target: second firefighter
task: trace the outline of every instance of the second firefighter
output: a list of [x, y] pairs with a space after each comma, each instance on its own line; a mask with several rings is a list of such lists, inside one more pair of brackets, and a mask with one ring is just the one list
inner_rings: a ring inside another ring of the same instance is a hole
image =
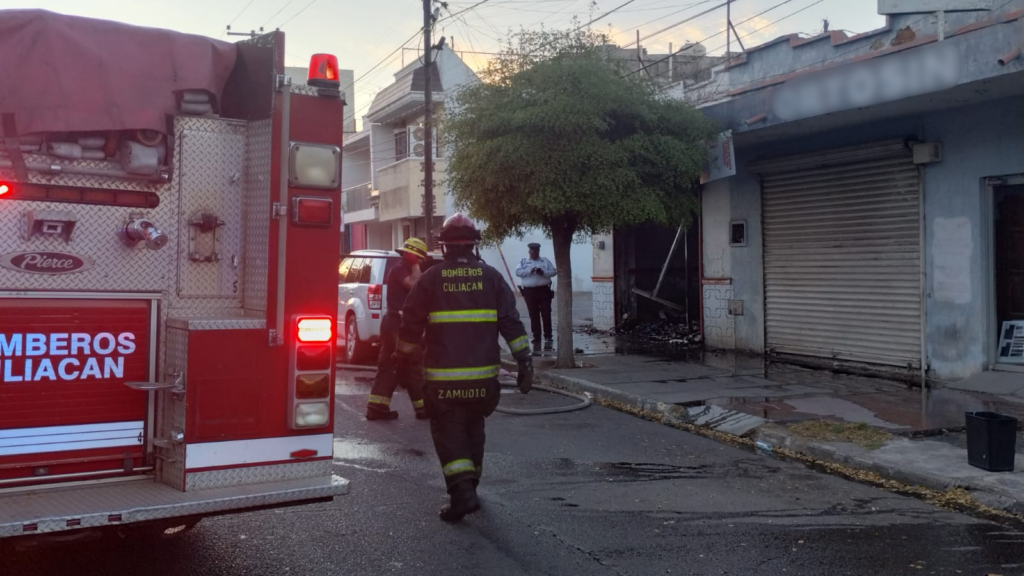
[[[368, 420], [392, 420], [398, 417], [398, 412], [391, 410], [392, 395], [400, 383], [408, 392], [418, 419], [426, 419], [427, 415], [422, 392], [422, 370], [416, 369], [407, 370], [405, 374], [396, 374], [393, 357], [401, 323], [402, 311], [408, 294], [421, 275], [421, 266], [427, 258], [427, 245], [419, 238], [409, 238], [398, 251], [403, 257], [388, 273], [385, 279], [386, 293], [386, 312], [381, 321], [380, 338], [381, 343], [377, 374], [369, 396], [366, 416]], [[409, 355], [409, 364], [414, 368], [419, 367], [421, 355], [418, 349]]]

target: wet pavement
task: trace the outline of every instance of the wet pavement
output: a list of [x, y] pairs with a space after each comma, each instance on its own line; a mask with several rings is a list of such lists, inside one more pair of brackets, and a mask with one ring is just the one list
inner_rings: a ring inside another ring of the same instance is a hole
[[[362, 417], [371, 371], [344, 370], [337, 387], [335, 472], [352, 480], [352, 493], [331, 503], [206, 519], [193, 531], [166, 541], [68, 545], [54, 551], [0, 557], [0, 574], [7, 576], [60, 574], [235, 575], [327, 574], [502, 575], [804, 574], [808, 575], [981, 574], [1019, 574], [1024, 572], [1024, 532], [940, 509], [925, 503], [816, 472], [596, 406], [574, 413], [535, 417], [496, 415], [488, 421], [488, 452], [481, 494], [485, 509], [458, 526], [443, 525], [434, 515], [444, 500], [443, 483], [426, 424], [410, 418], [408, 398], [396, 397], [395, 406], [404, 416], [395, 422], [366, 422]], [[537, 407], [555, 400], [533, 393], [523, 401]]]
[[688, 407], [713, 406], [781, 423], [823, 419], [868, 424], [895, 433], [908, 433], [963, 430], [965, 412], [992, 411], [1024, 419], [1024, 399], [970, 391], [941, 388], [925, 391], [896, 381], [835, 373], [768, 361], [764, 358], [740, 354], [686, 350], [673, 357], [632, 354], [588, 355], [581, 359], [583, 369], [554, 372], [660, 402]]

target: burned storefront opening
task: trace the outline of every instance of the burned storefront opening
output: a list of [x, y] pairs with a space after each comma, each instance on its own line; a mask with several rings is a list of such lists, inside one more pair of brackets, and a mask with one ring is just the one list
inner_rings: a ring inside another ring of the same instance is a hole
[[695, 219], [676, 228], [652, 223], [616, 230], [614, 234], [615, 266], [615, 312], [618, 319], [617, 331], [624, 336], [623, 343], [633, 348], [660, 347], [691, 347], [700, 343], [700, 329], [701, 309], [699, 277], [700, 273], [699, 220]]

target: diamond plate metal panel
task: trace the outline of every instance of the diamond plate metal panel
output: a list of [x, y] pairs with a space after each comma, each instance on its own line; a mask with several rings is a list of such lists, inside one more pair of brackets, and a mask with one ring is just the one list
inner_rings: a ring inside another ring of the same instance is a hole
[[246, 165], [244, 181], [245, 244], [243, 265], [244, 283], [243, 295], [245, 309], [263, 312], [267, 311], [267, 286], [270, 214], [272, 137], [272, 121], [270, 119], [251, 123], [248, 128], [246, 142]]
[[[182, 297], [239, 297], [242, 259], [242, 247], [243, 163], [245, 147], [245, 126], [236, 124], [224, 124], [202, 130], [186, 129], [178, 137], [180, 175], [178, 179], [182, 217], [178, 226], [178, 248], [180, 265], [178, 273], [178, 294]], [[205, 233], [191, 224], [203, 214], [211, 214], [223, 221], [224, 225]], [[192, 252], [204, 257], [215, 254], [218, 259], [210, 262], [196, 261], [190, 257]]]
[[332, 460], [323, 460], [311, 462], [302, 462], [265, 466], [259, 466], [193, 473], [188, 473], [186, 477], [186, 491], [205, 490], [225, 487], [300, 479], [305, 478], [326, 477], [331, 474]]
[[199, 330], [249, 330], [266, 329], [266, 318], [246, 318], [242, 317], [226, 318], [211, 318], [207, 317], [187, 318], [176, 317], [168, 319], [168, 327], [192, 331]]
[[[183, 492], [149, 480], [81, 487], [71, 490], [58, 489], [16, 493], [0, 496], [0, 537], [23, 536], [25, 524], [36, 524], [38, 529], [34, 533], [50, 533], [74, 529], [110, 526], [110, 515], [121, 515], [121, 524], [207, 514], [345, 495], [349, 488], [348, 480], [331, 475], [277, 482], [228, 487], [192, 492]], [[75, 521], [76, 525], [69, 528], [68, 521]]]
[[[175, 444], [170, 448], [155, 447], [157, 455], [156, 466], [157, 480], [182, 492], [185, 488], [185, 477], [184, 468], [186, 446], [182, 444]], [[155, 434], [156, 438], [169, 438], [172, 429], [177, 428], [185, 432], [186, 426], [185, 399], [168, 393], [158, 393], [157, 397]], [[167, 374], [182, 373], [187, 375], [187, 355], [188, 331], [170, 327], [168, 320], [165, 339], [165, 369], [159, 373]], [[187, 378], [185, 384], [187, 389]]]
[[[91, 257], [96, 265], [89, 270], [68, 274], [53, 275], [35, 274], [0, 269], [0, 286], [6, 289], [81, 291], [163, 291], [171, 279], [167, 274], [175, 265], [175, 255], [172, 250], [150, 250], [141, 245], [131, 248], [124, 245], [116, 235], [117, 225], [124, 223], [135, 209], [106, 206], [33, 202], [9, 202], [0, 211], [0, 230], [7, 231], [0, 235], [0, 254], [25, 251], [51, 251], [72, 253]], [[50, 236], [27, 239], [17, 232], [25, 228], [25, 215], [28, 210], [56, 210], [73, 212], [78, 218], [71, 242]], [[172, 193], [161, 196], [161, 205], [155, 209], [139, 211], [162, 229], [172, 228], [176, 217], [176, 203]]]

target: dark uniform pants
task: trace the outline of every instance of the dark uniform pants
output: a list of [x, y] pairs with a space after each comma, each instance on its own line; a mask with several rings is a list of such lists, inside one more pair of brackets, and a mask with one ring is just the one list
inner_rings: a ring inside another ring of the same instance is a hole
[[426, 389], [427, 405], [430, 416], [431, 434], [442, 468], [449, 494], [456, 484], [467, 481], [478, 484], [482, 473], [485, 444], [485, 418], [491, 415], [498, 405], [500, 398], [500, 387], [496, 379], [487, 383], [488, 397], [483, 400], [463, 402], [444, 401], [437, 398], [440, 388], [427, 384]]
[[542, 337], [542, 327], [544, 339], [548, 340], [552, 339], [552, 321], [551, 317], [552, 303], [552, 291], [549, 285], [540, 287], [522, 287], [523, 296], [528, 309], [533, 341], [540, 341]]
[[390, 408], [391, 400], [397, 386], [401, 384], [408, 392], [414, 408], [418, 412], [424, 410], [423, 387], [422, 350], [417, 350], [412, 354], [411, 363], [413, 378], [409, 381], [399, 382], [395, 372], [395, 367], [392, 357], [396, 348], [399, 330], [401, 323], [401, 313], [388, 311], [384, 316], [381, 323], [381, 342], [377, 373], [369, 398], [368, 408], [387, 412]]

